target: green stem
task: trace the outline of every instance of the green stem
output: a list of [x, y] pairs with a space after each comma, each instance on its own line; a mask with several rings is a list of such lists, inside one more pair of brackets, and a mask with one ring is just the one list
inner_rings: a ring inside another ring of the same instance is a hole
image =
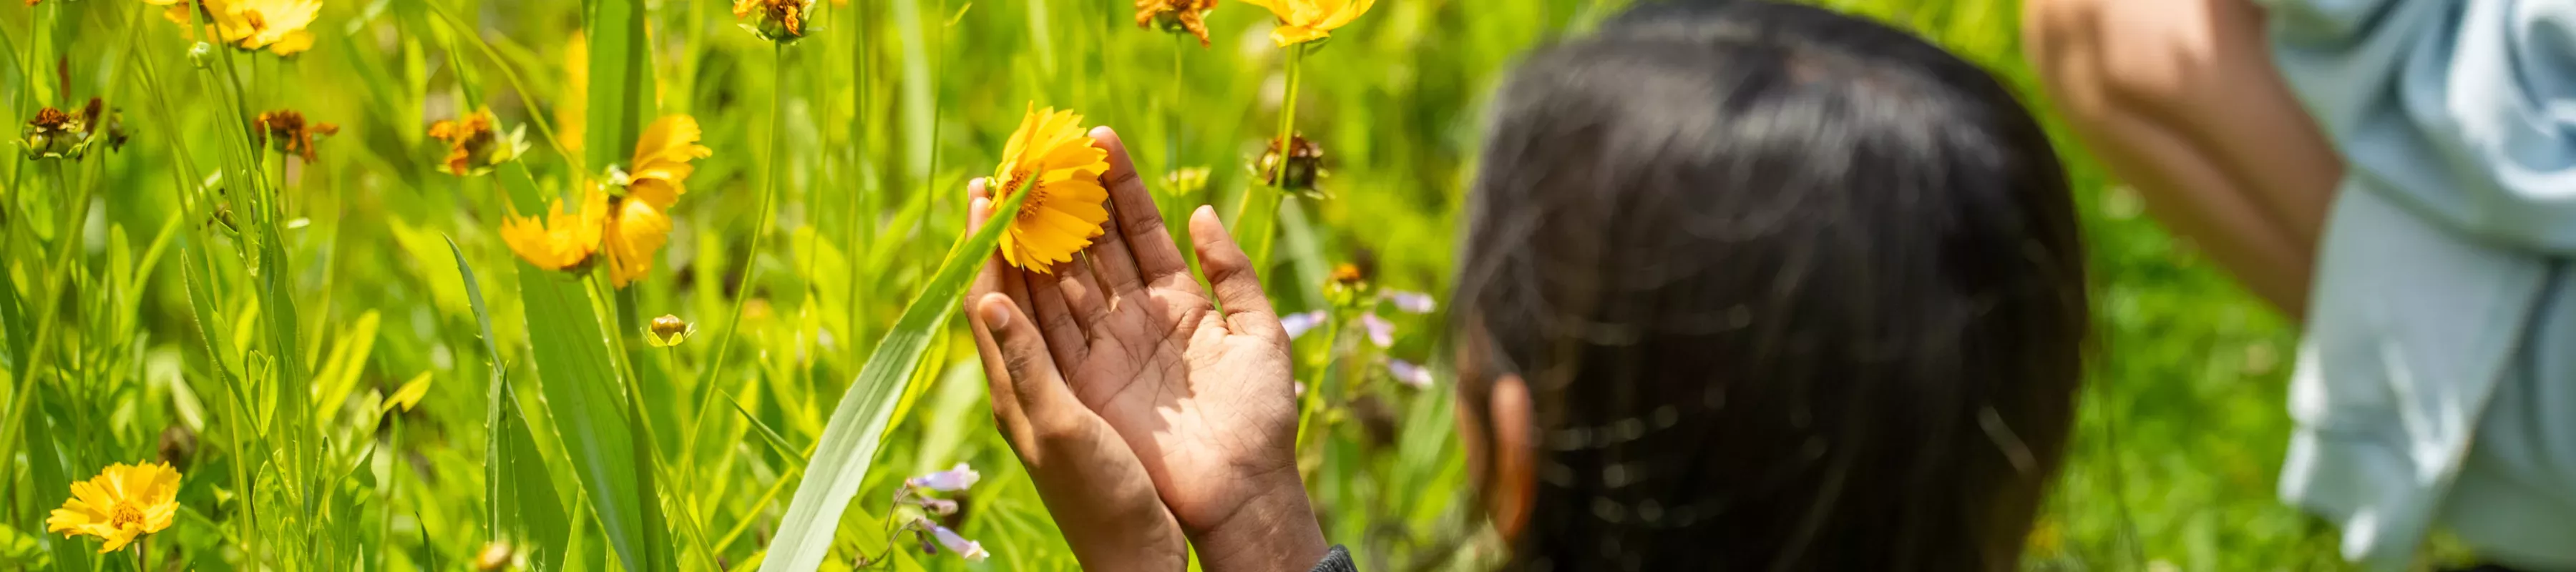
[[1277, 157], [1266, 174], [1270, 181], [1270, 193], [1248, 192], [1238, 209], [1236, 238], [1240, 241], [1248, 241], [1252, 248], [1248, 254], [1256, 269], [1266, 267], [1275, 233], [1278, 205], [1287, 195], [1285, 176], [1292, 148], [1303, 57], [1306, 50], [1306, 43], [1288, 46], [1287, 80], [1281, 106], [1279, 134], [1275, 144]]
[[[693, 451], [702, 434], [707, 409], [711, 408], [717, 379], [721, 376], [731, 349], [737, 339], [744, 301], [749, 297], [758, 271], [757, 260], [770, 225], [774, 200], [781, 175], [782, 162], [780, 156], [786, 91], [781, 88], [788, 77], [784, 44], [773, 44], [774, 92], [769, 134], [766, 176], [768, 180], [763, 191], [757, 224], [750, 249], [744, 261], [743, 277], [737, 284], [735, 297], [722, 340], [718, 343], [716, 360], [705, 373], [706, 380], [700, 383], [705, 393], [693, 415], [690, 433], [684, 444], [685, 450]], [[691, 464], [694, 472], [694, 454]]]

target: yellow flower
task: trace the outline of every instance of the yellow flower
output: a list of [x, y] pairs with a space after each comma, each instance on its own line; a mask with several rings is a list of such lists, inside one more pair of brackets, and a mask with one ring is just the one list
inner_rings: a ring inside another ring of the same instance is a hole
[[546, 270], [563, 270], [584, 264], [599, 248], [606, 215], [608, 196], [604, 191], [593, 189], [586, 193], [579, 212], [565, 213], [561, 198], [552, 202], [549, 214], [541, 220], [535, 217], [509, 217], [500, 228], [501, 237], [519, 257], [533, 265]]
[[565, 151], [577, 156], [581, 153], [585, 135], [587, 88], [587, 40], [580, 31], [574, 30], [565, 46], [564, 61], [566, 73], [562, 103], [555, 107], [555, 125], [558, 141]]
[[1371, 8], [1375, 0], [1243, 0], [1250, 4], [1268, 9], [1280, 20], [1272, 35], [1273, 40], [1282, 47], [1329, 37], [1332, 31], [1345, 25]]
[[712, 155], [711, 149], [697, 143], [703, 133], [690, 115], [664, 116], [649, 126], [638, 139], [636, 151], [623, 178], [625, 193], [613, 200], [606, 237], [611, 266], [611, 277], [617, 286], [623, 287], [644, 276], [651, 267], [652, 257], [665, 242], [672, 225], [666, 212], [686, 190], [684, 182], [694, 169], [690, 161]]
[[193, 18], [189, 12], [189, 3], [182, 0], [146, 0], [149, 4], [169, 6], [164, 17], [184, 26], [195, 20], [202, 23], [223, 43], [249, 50], [266, 48], [281, 56], [292, 55], [310, 48], [314, 41], [313, 35], [304, 29], [315, 20], [320, 8], [320, 0], [195, 0], [204, 9]]
[[1081, 126], [1081, 116], [1070, 111], [1040, 110], [1031, 104], [1022, 123], [1007, 142], [1000, 165], [988, 183], [998, 205], [1017, 192], [1031, 193], [1000, 238], [1000, 248], [1007, 261], [1017, 267], [1042, 273], [1051, 273], [1054, 264], [1071, 260], [1072, 255], [1100, 235], [1108, 214], [1103, 205], [1108, 195], [1098, 178], [1107, 170], [1106, 151], [1097, 147]]
[[1203, 47], [1210, 44], [1208, 30], [1204, 22], [1204, 13], [1214, 8], [1219, 0], [1135, 0], [1137, 26], [1141, 28], [1149, 28], [1158, 21], [1165, 31], [1190, 33], [1200, 39]]
[[112, 552], [125, 546], [141, 535], [159, 532], [172, 525], [177, 507], [176, 496], [182, 475], [166, 463], [135, 465], [119, 463], [108, 467], [91, 480], [71, 484], [72, 498], [66, 500], [61, 508], [53, 510], [47, 521], [48, 532], [63, 532], [67, 538], [76, 535], [91, 535], [104, 541], [100, 553]]

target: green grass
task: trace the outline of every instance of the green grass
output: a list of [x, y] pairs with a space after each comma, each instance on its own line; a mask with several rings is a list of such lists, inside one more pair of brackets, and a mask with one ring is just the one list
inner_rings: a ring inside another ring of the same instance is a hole
[[[495, 537], [523, 546], [529, 570], [745, 568], [786, 532], [826, 540], [800, 549], [835, 570], [865, 557], [901, 569], [1058, 569], [1074, 563], [990, 417], [943, 265], [960, 236], [966, 178], [987, 171], [1026, 102], [1072, 108], [1121, 131], [1149, 180], [1185, 166], [1212, 172], [1207, 189], [1165, 201], [1214, 201], [1229, 214], [1253, 179], [1246, 166], [1277, 133], [1281, 64], [1259, 9], [1229, 1], [1212, 13], [1213, 47], [1134, 26], [1130, 0], [825, 0], [806, 40], [782, 51], [738, 28], [724, 0], [542, 2], [487, 0], [329, 1], [312, 27], [315, 48], [291, 59], [219, 48], [201, 67], [160, 9], [125, 0], [52, 0], [0, 9], [0, 105], [19, 118], [102, 96], [137, 134], [128, 146], [73, 162], [7, 159], [0, 225], [0, 473], [0, 569], [131, 570], [132, 552], [95, 555], [96, 541], [44, 534], [44, 519], [77, 481], [111, 463], [173, 458], [186, 472], [178, 524], [152, 538], [155, 563], [199, 570], [463, 569]], [[2071, 462], [2032, 543], [2034, 569], [2337, 570], [2334, 529], [2277, 503], [2271, 493], [2289, 426], [2282, 399], [2296, 331], [2139, 213], [2138, 204], [2069, 143], [2089, 246], [2102, 336]], [[1325, 270], [1366, 253], [1385, 288], [1444, 293], [1484, 95], [1519, 52], [1595, 23], [1623, 2], [1388, 0], [1305, 59], [1296, 125], [1327, 149], [1330, 199], [1289, 202], [1266, 277], [1283, 310], [1321, 309]], [[1311, 480], [1331, 539], [1352, 545], [1370, 571], [1468, 565], [1492, 556], [1473, 536], [1446, 392], [1378, 389], [1393, 439], [1369, 446], [1357, 423], [1336, 423]], [[642, 124], [674, 112], [696, 116], [710, 148], [672, 214], [676, 227], [649, 276], [625, 290], [520, 263], [496, 235], [502, 217], [624, 161]], [[1910, 26], [2038, 95], [2018, 52], [2013, 0], [1858, 0], [1829, 3]], [[951, 525], [995, 554], [986, 565], [920, 553], [888, 502], [901, 478], [964, 461], [985, 472]], [[527, 131], [531, 152], [491, 173], [462, 178], [435, 170], [444, 149], [424, 128], [481, 105]], [[283, 107], [341, 127], [309, 165], [249, 144], [246, 116]], [[1402, 315], [1392, 357], [1435, 362], [1439, 320]], [[669, 351], [642, 345], [642, 320], [665, 313], [695, 322], [698, 335]], [[587, 36], [586, 94], [575, 97], [566, 51], [576, 32]], [[411, 409], [381, 405], [417, 378], [429, 389]], [[841, 486], [802, 488], [811, 473]]]

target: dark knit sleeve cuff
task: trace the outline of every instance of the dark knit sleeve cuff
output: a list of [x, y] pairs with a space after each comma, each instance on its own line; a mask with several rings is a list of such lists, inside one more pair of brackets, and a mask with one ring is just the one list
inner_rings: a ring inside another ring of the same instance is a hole
[[1310, 572], [1358, 572], [1345, 546], [1335, 544], [1328, 552], [1321, 561], [1311, 568]]

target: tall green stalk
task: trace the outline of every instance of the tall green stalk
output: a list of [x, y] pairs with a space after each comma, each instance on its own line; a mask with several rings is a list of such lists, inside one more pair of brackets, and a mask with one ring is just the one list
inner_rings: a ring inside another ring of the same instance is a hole
[[[711, 407], [716, 390], [714, 383], [722, 376], [730, 350], [736, 343], [744, 302], [750, 295], [759, 267], [757, 261], [773, 218], [774, 201], [782, 171], [781, 149], [786, 90], [782, 88], [787, 78], [786, 44], [773, 44], [774, 93], [769, 128], [767, 167], [764, 174], [767, 179], [759, 208], [758, 221], [744, 265], [743, 276], [737, 284], [723, 339], [718, 342], [716, 358], [700, 383], [705, 393], [694, 412], [689, 436], [684, 442], [684, 450], [693, 451], [701, 436], [707, 409]], [[694, 455], [691, 462], [694, 471]]]
[[1287, 81], [1281, 104], [1279, 133], [1275, 145], [1276, 159], [1265, 174], [1269, 179], [1269, 193], [1250, 190], [1238, 206], [1236, 236], [1238, 240], [1248, 240], [1253, 247], [1248, 253], [1256, 269], [1265, 267], [1271, 253], [1279, 203], [1287, 197], [1286, 179], [1287, 165], [1291, 156], [1302, 64], [1307, 45], [1302, 43], [1289, 46], [1286, 64]]

